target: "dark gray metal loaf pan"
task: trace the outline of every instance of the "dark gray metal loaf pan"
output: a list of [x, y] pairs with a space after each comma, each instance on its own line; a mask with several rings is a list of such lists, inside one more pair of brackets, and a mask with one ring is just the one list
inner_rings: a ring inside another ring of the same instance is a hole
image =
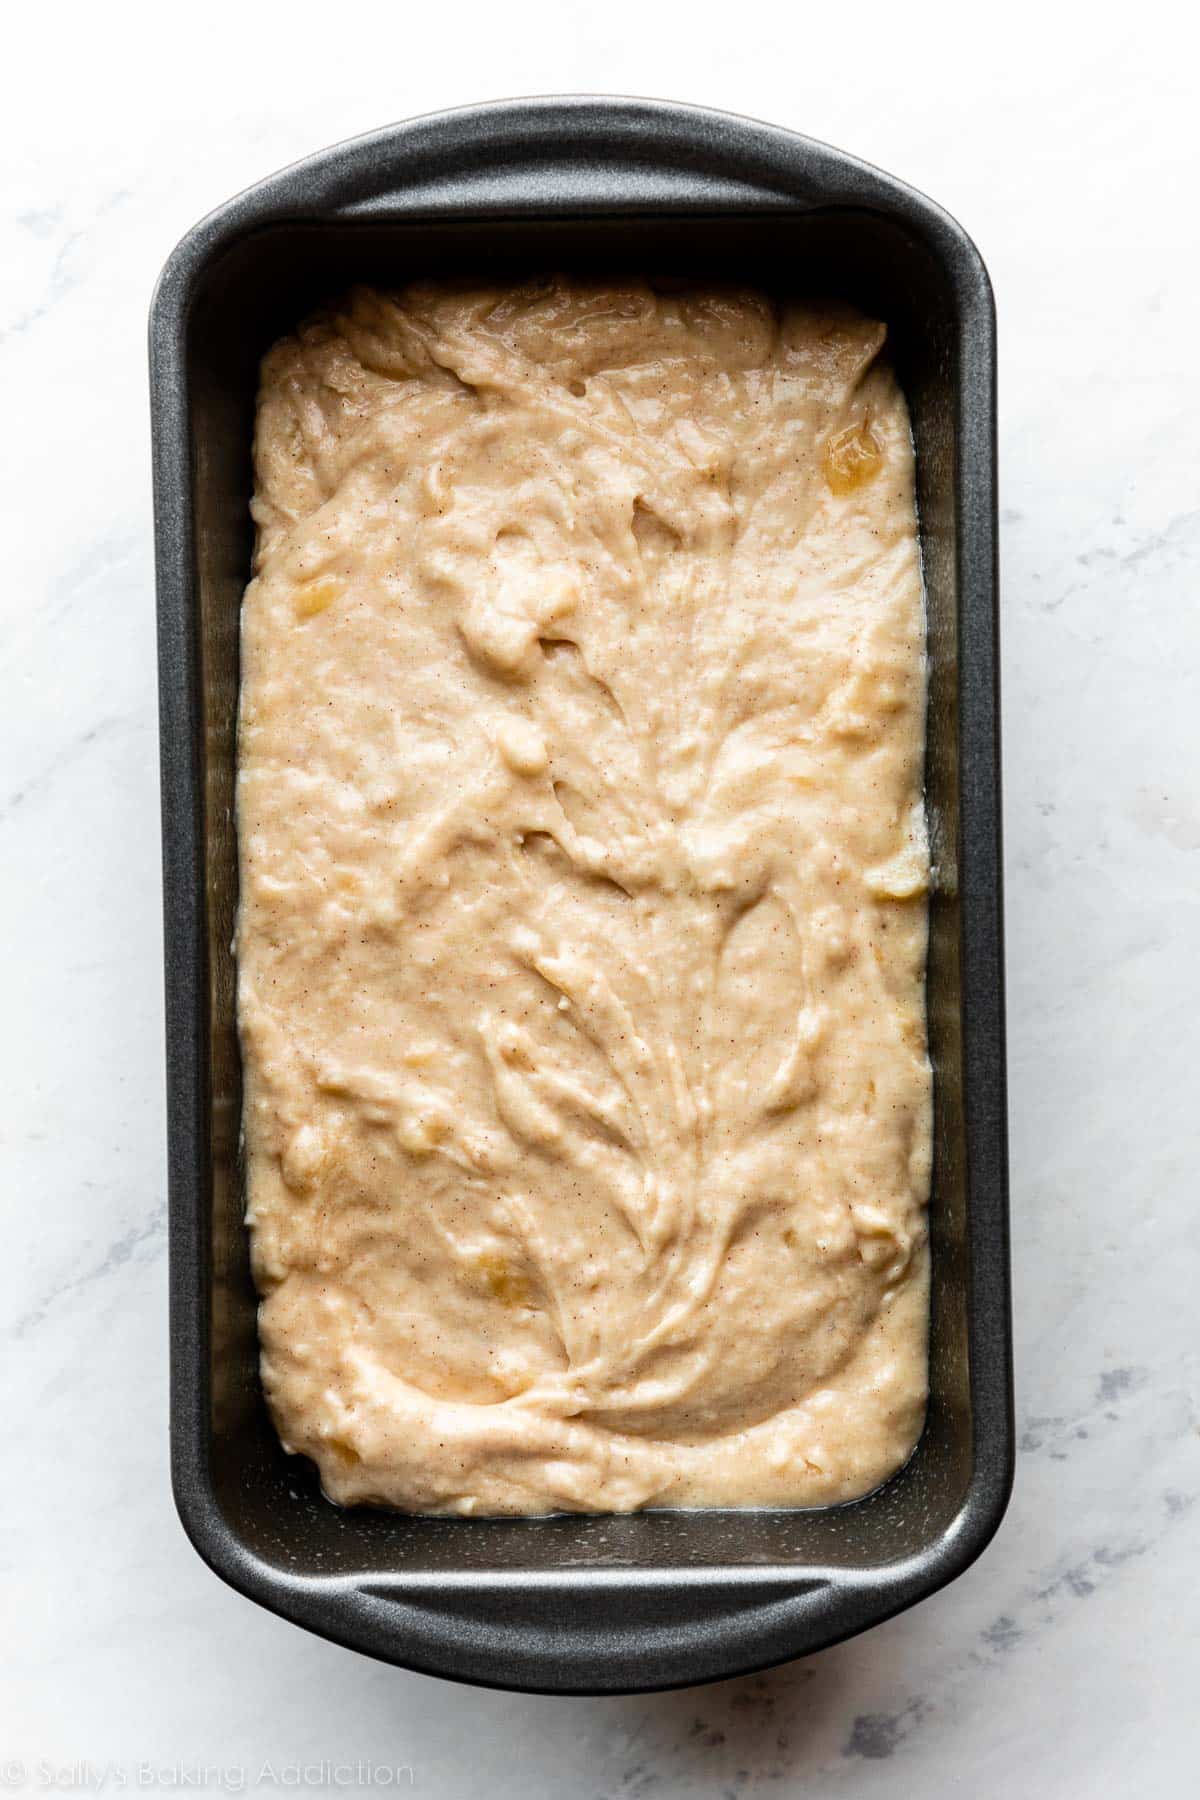
[[[987, 272], [969, 239], [943, 212], [899, 182], [839, 152], [777, 128], [684, 106], [574, 97], [505, 103], [415, 120], [329, 150], [254, 187], [197, 225], [168, 260], [152, 305], [151, 350], [161, 701], [171, 1259], [171, 1421], [175, 1496], [184, 1525], [202, 1556], [233, 1586], [282, 1615], [346, 1645], [418, 1670], [504, 1687], [557, 1692], [631, 1691], [715, 1679], [814, 1651], [898, 1612], [958, 1575], [991, 1539], [1008, 1499], [1013, 1458], [1007, 1217], [997, 660], [994, 317]], [[358, 280], [386, 284], [458, 270], [590, 269], [744, 278], [770, 288], [848, 297], [885, 319], [914, 422], [929, 619], [928, 793], [937, 873], [932, 909], [927, 996], [935, 1083], [931, 1396], [923, 1438], [908, 1465], [875, 1494], [852, 1504], [811, 1511], [673, 1512], [528, 1520], [432, 1519], [337, 1509], [322, 1497], [309, 1465], [283, 1455], [261, 1398], [238, 1153], [240, 1085], [231, 949], [237, 881], [233, 811], [239, 603], [251, 560], [250, 459], [258, 358], [315, 304]]]

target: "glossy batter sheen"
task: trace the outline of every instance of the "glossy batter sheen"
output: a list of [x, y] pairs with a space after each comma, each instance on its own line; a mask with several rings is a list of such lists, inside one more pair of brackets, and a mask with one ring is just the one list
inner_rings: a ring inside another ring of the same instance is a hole
[[248, 1187], [266, 1391], [285, 1446], [313, 1458], [333, 1499], [466, 1514], [834, 1502], [868, 1491], [906, 1459], [925, 1405], [930, 1088], [923, 1010], [927, 862], [922, 806], [924, 639], [909, 422], [875, 322], [844, 311], [775, 305], [753, 292], [552, 281], [511, 289], [414, 287], [395, 299], [362, 290], [273, 349], [264, 365], [256, 441], [257, 572], [245, 595], [238, 797], [242, 887], [238, 941]]

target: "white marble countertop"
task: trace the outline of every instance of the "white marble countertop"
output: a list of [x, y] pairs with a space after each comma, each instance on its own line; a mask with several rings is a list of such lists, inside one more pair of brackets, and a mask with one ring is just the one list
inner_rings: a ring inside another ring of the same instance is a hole
[[[0, 1513], [0, 1782], [19, 1788], [337, 1788], [338, 1775], [295, 1765], [356, 1762], [430, 1797], [871, 1796], [1172, 1797], [1192, 1792], [1200, 1654], [1196, 1602], [1200, 1480], [1195, 1313], [1200, 812], [1199, 401], [1194, 323], [1200, 252], [1193, 61], [1156, 0], [1107, 25], [1108, 11], [1011, 5], [988, 19], [957, 5], [772, 9], [520, 0], [506, 8], [229, 4], [186, 12], [139, 4], [21, 8], [6, 26], [7, 93], [0, 125], [0, 357], [7, 562], [0, 588], [0, 908], [5, 954], [0, 1132], [6, 1229], [1, 1261], [5, 1477]], [[164, 1162], [156, 732], [144, 317], [156, 269], [192, 220], [240, 186], [307, 151], [399, 116], [508, 92], [654, 92], [758, 114], [851, 148], [923, 187], [965, 222], [991, 264], [1001, 322], [1003, 574], [1012, 1149], [1021, 1460], [1011, 1514], [983, 1560], [941, 1596], [853, 1643], [764, 1676], [671, 1695], [598, 1701], [524, 1698], [466, 1690], [374, 1664], [295, 1630], [229, 1591], [201, 1565], [175, 1519], [167, 1480]]]

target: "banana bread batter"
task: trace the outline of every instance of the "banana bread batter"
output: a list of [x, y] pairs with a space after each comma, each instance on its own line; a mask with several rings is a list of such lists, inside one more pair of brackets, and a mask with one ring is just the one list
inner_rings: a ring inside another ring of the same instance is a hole
[[908, 416], [877, 323], [844, 309], [775, 303], [752, 291], [558, 280], [505, 288], [421, 285], [395, 296], [360, 290], [276, 346], [264, 361], [256, 437], [256, 565], [243, 608], [238, 811], [242, 881], [238, 949], [248, 1191], [266, 1393], [285, 1446], [312, 1458], [332, 1499], [461, 1514], [839, 1502], [869, 1490], [906, 1460], [925, 1404], [931, 1092], [923, 1003], [928, 857], [922, 805], [924, 625]]

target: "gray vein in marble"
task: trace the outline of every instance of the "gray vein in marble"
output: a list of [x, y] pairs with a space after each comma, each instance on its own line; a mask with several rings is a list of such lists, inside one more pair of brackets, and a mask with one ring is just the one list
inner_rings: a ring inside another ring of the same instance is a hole
[[928, 1715], [931, 1709], [927, 1701], [919, 1699], [910, 1702], [897, 1713], [880, 1712], [859, 1714], [855, 1717], [848, 1737], [842, 1751], [843, 1757], [881, 1760], [892, 1757]]
[[1071, 1442], [1086, 1442], [1096, 1429], [1118, 1421], [1120, 1415], [1111, 1410], [1113, 1403], [1126, 1398], [1146, 1388], [1152, 1379], [1150, 1370], [1139, 1367], [1117, 1367], [1101, 1371], [1097, 1379], [1094, 1403], [1075, 1416], [1030, 1414], [1025, 1420], [1018, 1436], [1018, 1449], [1023, 1456], [1034, 1456], [1043, 1451], [1056, 1462], [1068, 1460]]
[[[86, 272], [75, 265], [75, 252], [113, 210], [125, 204], [131, 196], [126, 188], [120, 188], [106, 195], [87, 224], [63, 232], [40, 297], [32, 305], [0, 327], [0, 346], [25, 334], [55, 311], [64, 299], [83, 284]], [[16, 223], [38, 241], [53, 238], [61, 226], [63, 214], [61, 206], [28, 209], [16, 215]]]
[[16, 215], [16, 223], [37, 238], [51, 237], [61, 221], [63, 214], [60, 205], [41, 209], [30, 210]]
[[836, 1672], [831, 1662], [818, 1660], [788, 1665], [765, 1673], [710, 1687], [612, 1703], [620, 1720], [627, 1716], [638, 1721], [605, 1760], [615, 1766], [611, 1776], [589, 1791], [591, 1800], [646, 1800], [646, 1796], [686, 1791], [739, 1796], [759, 1782], [781, 1783], [791, 1779], [808, 1733], [823, 1726], [836, 1692]]
[[1075, 563], [1088, 571], [1088, 578], [1073, 582], [1041, 603], [1041, 610], [1050, 615], [1059, 611], [1075, 596], [1089, 589], [1092, 574], [1106, 575], [1134, 571], [1161, 559], [1169, 564], [1175, 560], [1191, 560], [1200, 548], [1200, 510], [1190, 510], [1173, 517], [1163, 526], [1139, 539], [1130, 549], [1121, 550], [1099, 544], [1076, 554]]
[[60, 774], [78, 762], [92, 747], [125, 731], [140, 728], [146, 723], [141, 715], [120, 714], [103, 718], [66, 743], [38, 770], [15, 788], [0, 796], [0, 826], [32, 798], [51, 786]]
[[157, 1260], [166, 1250], [166, 1206], [162, 1202], [147, 1220], [131, 1227], [110, 1244], [99, 1259], [73, 1278], [60, 1283], [47, 1295], [14, 1320], [0, 1327], [0, 1340], [19, 1340], [34, 1332], [47, 1318], [54, 1308], [90, 1289], [106, 1278], [130, 1264], [146, 1264]]
[[77, 609], [91, 600], [110, 615], [118, 589], [144, 588], [148, 615], [153, 604], [149, 589], [149, 553], [143, 534], [125, 533], [107, 536], [88, 546], [65, 570], [48, 572], [45, 590], [36, 607], [26, 609], [21, 616], [19, 629], [9, 628], [0, 644], [0, 668], [6, 675], [14, 675], [34, 652], [52, 642], [57, 631]]
[[1141, 1391], [1149, 1385], [1152, 1374], [1147, 1368], [1128, 1366], [1109, 1369], [1101, 1372], [1097, 1388], [1097, 1399], [1099, 1403], [1107, 1405]]
[[35, 303], [0, 329], [0, 347], [26, 333], [34, 326], [49, 315], [66, 296], [79, 285], [82, 278], [79, 272], [72, 267], [72, 255], [85, 234], [76, 230], [67, 234], [56, 253], [42, 295]]

